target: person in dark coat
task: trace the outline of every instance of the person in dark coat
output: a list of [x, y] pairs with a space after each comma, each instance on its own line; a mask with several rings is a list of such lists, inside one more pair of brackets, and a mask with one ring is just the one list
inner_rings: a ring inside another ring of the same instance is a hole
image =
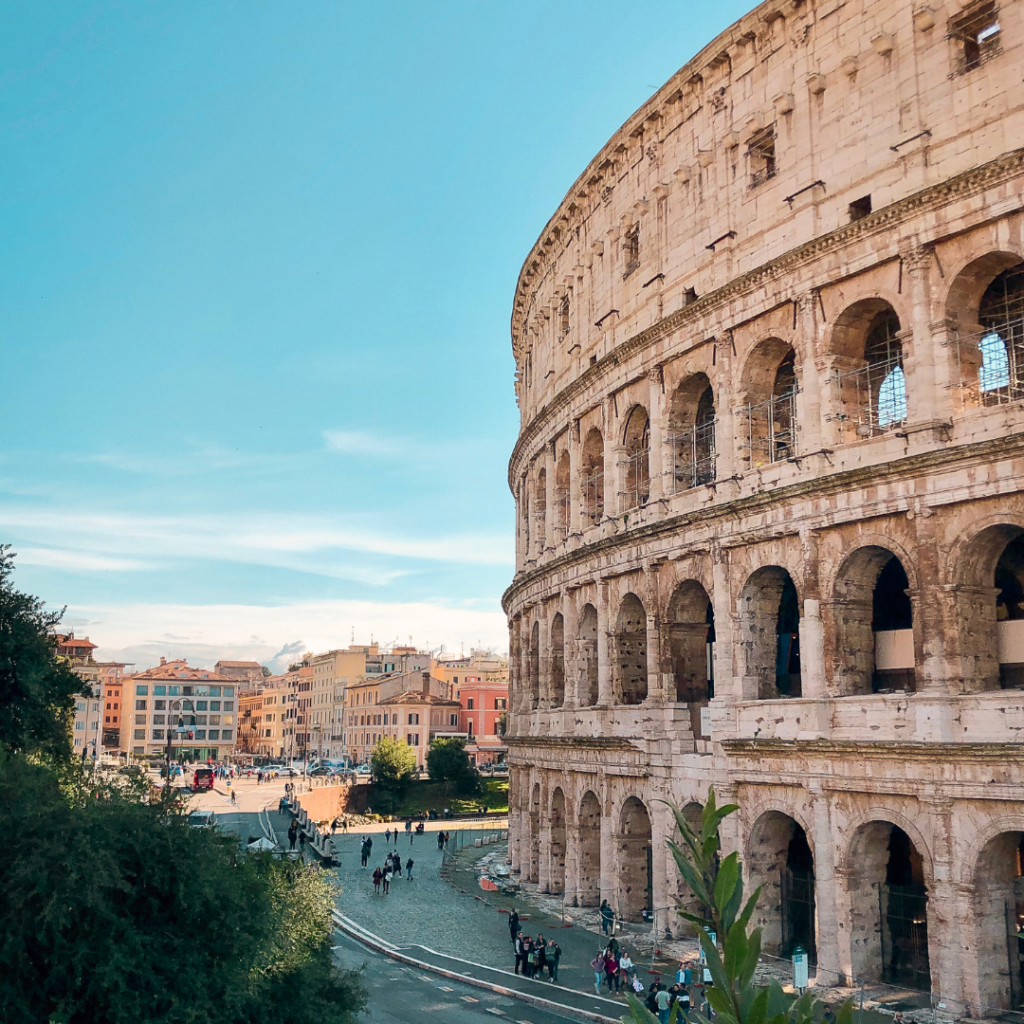
[[509, 917], [509, 921], [508, 922], [511, 940], [514, 942], [519, 929], [519, 916], [517, 911], [513, 909]]

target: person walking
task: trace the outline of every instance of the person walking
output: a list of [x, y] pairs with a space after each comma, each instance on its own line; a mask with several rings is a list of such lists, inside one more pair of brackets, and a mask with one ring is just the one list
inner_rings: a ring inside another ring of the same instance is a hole
[[609, 948], [605, 950], [604, 956], [605, 970], [605, 978], [608, 989], [611, 994], [615, 989], [615, 984], [618, 973], [618, 961], [616, 953]]
[[382, 873], [380, 867], [375, 867], [373, 874], [373, 882], [375, 894], [379, 894], [382, 880]]
[[287, 835], [290, 842], [290, 849], [294, 851], [296, 843], [298, 835], [298, 825], [297, 820], [293, 820], [287, 831]]
[[560, 946], [556, 943], [554, 939], [549, 939], [547, 946], [545, 960], [547, 966], [549, 977], [549, 982], [558, 983], [558, 966], [562, 952]]
[[599, 910], [603, 934], [607, 935], [611, 934], [612, 927], [614, 919], [614, 912], [608, 904], [607, 900], [602, 900]]
[[602, 951], [598, 950], [596, 957], [589, 963], [594, 973], [594, 986], [596, 995], [600, 995], [601, 985], [604, 978], [604, 956]]
[[508, 924], [509, 924], [510, 938], [514, 942], [519, 929], [519, 916], [517, 910], [513, 909], [510, 914]]
[[234, 790], [232, 790], [231, 793], [231, 804], [234, 806], [236, 803], [236, 794]]
[[411, 880], [414, 878], [412, 874], [414, 863], [413, 859], [411, 857], [406, 860], [406, 880]]
[[395, 874], [400, 878], [402, 875], [402, 860], [400, 855], [395, 854], [392, 859]]
[[627, 950], [623, 949], [618, 962], [619, 971], [617, 978], [617, 991], [629, 987], [634, 966]]
[[389, 827], [385, 832], [385, 842], [387, 846], [390, 842], [391, 832]]
[[661, 1024], [668, 1024], [669, 1013], [671, 1002], [671, 995], [664, 986], [660, 986], [656, 995], [657, 1014]]
[[443, 831], [439, 831], [437, 835], [437, 841], [438, 851], [442, 850], [445, 844], [444, 834]]
[[386, 865], [383, 872], [382, 884], [383, 892], [385, 895], [389, 893], [390, 882], [392, 875], [390, 865]]
[[360, 849], [361, 867], [364, 868], [367, 866], [369, 854], [369, 851], [367, 847], [367, 842], [365, 837], [363, 837], [360, 842]]

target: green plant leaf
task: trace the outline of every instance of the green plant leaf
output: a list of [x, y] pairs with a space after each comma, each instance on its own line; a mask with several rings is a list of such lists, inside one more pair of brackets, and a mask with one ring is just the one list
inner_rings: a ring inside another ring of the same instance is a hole
[[[728, 904], [740, 879], [740, 871], [738, 853], [733, 852], [724, 859], [719, 868], [714, 891], [714, 902], [720, 911]], [[728, 923], [723, 923], [728, 929]]]
[[[741, 986], [751, 985], [759, 960], [761, 949], [761, 928], [755, 928], [747, 938], [746, 960], [738, 967], [738, 981]], [[742, 927], [738, 921], [734, 928]]]
[[660, 1024], [658, 1018], [649, 1011], [644, 1004], [631, 993], [627, 992], [626, 997], [631, 1013], [620, 1018], [623, 1024], [655, 1024]]

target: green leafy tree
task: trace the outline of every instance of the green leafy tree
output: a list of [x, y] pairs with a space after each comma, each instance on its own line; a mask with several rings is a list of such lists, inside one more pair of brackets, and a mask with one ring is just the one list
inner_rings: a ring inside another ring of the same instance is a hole
[[71, 735], [76, 695], [89, 693], [89, 688], [66, 660], [57, 656], [56, 631], [64, 612], [47, 612], [39, 598], [18, 592], [13, 585], [14, 557], [8, 545], [0, 546], [0, 709], [0, 745], [10, 751], [36, 754], [55, 762], [66, 761], [72, 757]]
[[[720, 844], [719, 829], [722, 820], [739, 808], [734, 804], [718, 807], [712, 786], [702, 813], [700, 831], [693, 829], [678, 808], [671, 806], [683, 844], [670, 840], [668, 844], [680, 872], [704, 911], [700, 916], [678, 909], [679, 915], [695, 925], [713, 983], [705, 992], [718, 1024], [821, 1024], [826, 1006], [809, 992], [799, 997], [785, 994], [776, 980], [764, 987], [753, 981], [761, 952], [761, 928], [748, 929], [761, 889], [756, 889], [744, 903], [740, 859], [735, 851], [719, 861]], [[658, 1020], [634, 995], [626, 994], [632, 1014], [621, 1019], [627, 1024], [658, 1024]], [[836, 1024], [852, 1024], [852, 1002], [846, 1001], [836, 1014]], [[691, 1011], [688, 1019], [699, 1024], [711, 1024], [700, 1012]], [[672, 1020], [674, 1024], [679, 1007], [673, 1005]], [[723, 939], [721, 953], [716, 940]]]
[[371, 766], [376, 785], [374, 800], [377, 809], [384, 812], [391, 812], [399, 805], [417, 768], [414, 748], [393, 738], [384, 736], [376, 743], [371, 754]]
[[465, 748], [465, 740], [459, 737], [433, 739], [427, 754], [427, 769], [431, 781], [444, 783], [446, 795], [453, 790], [460, 795], [469, 796], [479, 792], [479, 774], [471, 763]]

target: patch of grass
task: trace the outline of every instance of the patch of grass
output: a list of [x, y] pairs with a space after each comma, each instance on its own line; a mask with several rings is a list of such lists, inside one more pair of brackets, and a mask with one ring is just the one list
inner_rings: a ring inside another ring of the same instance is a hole
[[427, 781], [417, 781], [410, 784], [401, 802], [393, 814], [403, 816], [435, 811], [440, 815], [446, 807], [456, 814], [473, 813], [482, 805], [491, 813], [508, 811], [508, 779], [491, 778], [482, 780], [482, 791], [479, 796], [464, 798], [456, 796], [445, 797], [444, 784]]

